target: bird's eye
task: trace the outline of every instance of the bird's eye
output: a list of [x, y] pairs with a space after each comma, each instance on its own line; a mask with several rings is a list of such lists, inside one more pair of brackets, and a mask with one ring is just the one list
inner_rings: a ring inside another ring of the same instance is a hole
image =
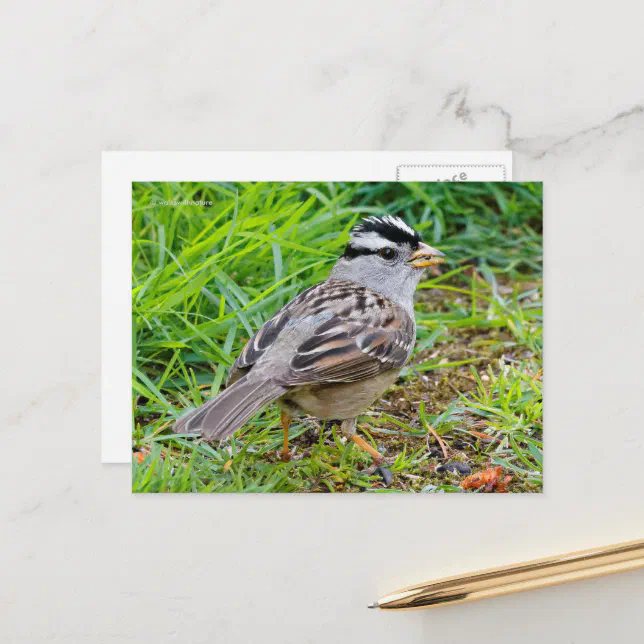
[[396, 252], [393, 248], [387, 247], [380, 249], [379, 254], [380, 257], [386, 260], [393, 260], [396, 256]]

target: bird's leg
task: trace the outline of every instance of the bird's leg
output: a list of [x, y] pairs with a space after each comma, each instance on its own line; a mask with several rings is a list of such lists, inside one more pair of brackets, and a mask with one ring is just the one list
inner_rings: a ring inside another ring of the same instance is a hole
[[384, 460], [384, 456], [375, 449], [361, 437], [356, 432], [356, 418], [343, 421], [341, 425], [341, 430], [343, 434], [347, 439], [351, 439], [358, 447], [372, 456], [376, 464], [381, 464]]
[[374, 458], [374, 462], [378, 464], [384, 461], [384, 456], [381, 454], [362, 438], [356, 434], [352, 437], [352, 441], [361, 449], [367, 452]]
[[282, 426], [284, 434], [283, 439], [282, 460], [286, 462], [290, 461], [291, 455], [289, 449], [289, 429], [291, 421], [291, 416], [286, 412], [282, 410], [280, 416]]

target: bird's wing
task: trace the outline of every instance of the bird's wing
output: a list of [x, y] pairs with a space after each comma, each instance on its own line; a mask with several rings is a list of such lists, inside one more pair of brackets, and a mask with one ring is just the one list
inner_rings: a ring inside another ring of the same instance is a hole
[[401, 368], [407, 360], [413, 347], [415, 336], [414, 323], [405, 311], [388, 302], [384, 307], [368, 310], [362, 315], [356, 315], [350, 303], [330, 319], [318, 326], [311, 337], [298, 346], [296, 353], [290, 361], [288, 374], [279, 381], [286, 386], [330, 382], [351, 382], [366, 379], [388, 370]]
[[[233, 382], [261, 359], [273, 344], [281, 339], [284, 352], [289, 351], [287, 363], [274, 374], [276, 381], [285, 386], [330, 382], [350, 382], [365, 379], [392, 368], [401, 368], [410, 355], [415, 337], [415, 323], [405, 310], [375, 292], [352, 283], [336, 280], [328, 280], [305, 291], [286, 306], [262, 327], [248, 343], [234, 365], [229, 382]], [[306, 325], [307, 331], [302, 339], [297, 329]]]
[[381, 372], [402, 367], [411, 353], [416, 333], [414, 320], [406, 311], [381, 295], [356, 284], [338, 280], [327, 280], [304, 291], [271, 318], [249, 341], [233, 366], [229, 380], [231, 384], [258, 362], [278, 340], [281, 346], [279, 352], [286, 361], [273, 374], [276, 380], [286, 386], [328, 382], [352, 382], [374, 376]]
[[287, 304], [263, 325], [249, 340], [231, 368], [227, 382], [227, 386], [235, 382], [260, 360], [273, 345], [281, 332], [297, 315], [296, 311], [324, 282], [315, 285], [304, 291]]

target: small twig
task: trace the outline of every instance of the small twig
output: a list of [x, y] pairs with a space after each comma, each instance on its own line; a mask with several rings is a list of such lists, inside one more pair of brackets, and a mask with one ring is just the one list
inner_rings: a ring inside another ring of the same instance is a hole
[[399, 476], [411, 479], [412, 480], [422, 480], [422, 477], [417, 475], [410, 474], [410, 473], [401, 472], [400, 471]]
[[493, 442], [499, 440], [499, 439], [493, 436], [480, 432], [470, 429], [471, 430], [466, 430], [467, 432], [468, 433], [482, 440], [488, 441], [489, 442]]
[[432, 433], [438, 442], [440, 446], [443, 453], [445, 459], [448, 459], [447, 450], [444, 443], [441, 438], [431, 425], [429, 423], [425, 423], [428, 430]]
[[168, 421], [165, 423], [149, 436], [149, 438], [155, 437], [168, 427], [168, 426], [174, 422], [174, 418], [173, 420]]

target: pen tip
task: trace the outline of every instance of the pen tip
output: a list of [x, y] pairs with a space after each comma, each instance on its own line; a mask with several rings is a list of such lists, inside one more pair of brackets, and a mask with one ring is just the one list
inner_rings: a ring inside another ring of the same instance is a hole
[[374, 609], [379, 607], [379, 603], [376, 601], [371, 604], [368, 605], [369, 610], [370, 609]]

